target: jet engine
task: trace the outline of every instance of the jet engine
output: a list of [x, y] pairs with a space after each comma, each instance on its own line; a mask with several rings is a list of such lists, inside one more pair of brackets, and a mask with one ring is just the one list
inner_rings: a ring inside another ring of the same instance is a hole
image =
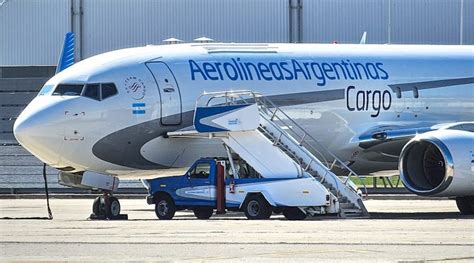
[[445, 129], [425, 133], [418, 135], [408, 142], [403, 149], [400, 156], [399, 169], [401, 179], [408, 190], [416, 194], [426, 196], [469, 197], [474, 195], [474, 133], [469, 131]]

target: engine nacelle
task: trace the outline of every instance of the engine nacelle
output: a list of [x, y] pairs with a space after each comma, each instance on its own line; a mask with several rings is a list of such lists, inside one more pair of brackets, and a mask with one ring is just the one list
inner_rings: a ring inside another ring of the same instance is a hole
[[444, 129], [425, 133], [418, 135], [407, 143], [401, 152], [399, 164], [399, 170], [401, 179], [407, 189], [415, 194], [427, 196], [474, 196], [474, 133], [469, 131]]

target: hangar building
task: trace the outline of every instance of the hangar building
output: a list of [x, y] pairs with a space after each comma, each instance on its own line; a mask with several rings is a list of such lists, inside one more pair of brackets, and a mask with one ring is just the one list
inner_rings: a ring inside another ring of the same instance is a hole
[[78, 44], [77, 56], [82, 59], [111, 50], [149, 44], [161, 44], [162, 40], [173, 37], [189, 42], [196, 38], [204, 36], [220, 42], [281, 42], [330, 43], [334, 41], [341, 43], [357, 43], [365, 30], [368, 34], [367, 43], [410, 44], [474, 44], [474, 0], [257, 0], [100, 0], [0, 0], [0, 65], [5, 66], [32, 65], [55, 65], [65, 33], [71, 31], [76, 33]]
[[19, 173], [34, 176], [42, 170], [36, 167], [42, 164], [19, 147], [14, 139], [12, 128], [16, 118], [48, 78], [53, 76], [65, 33], [71, 31], [76, 33], [76, 58], [83, 59], [111, 50], [150, 44], [162, 44], [164, 39], [174, 37], [190, 43], [195, 38], [205, 36], [220, 42], [276, 42], [299, 43], [358, 43], [364, 31], [367, 31], [367, 43], [394, 44], [429, 44], [474, 45], [474, 0], [153, 0], [0, 0], [0, 175], [13, 175]]

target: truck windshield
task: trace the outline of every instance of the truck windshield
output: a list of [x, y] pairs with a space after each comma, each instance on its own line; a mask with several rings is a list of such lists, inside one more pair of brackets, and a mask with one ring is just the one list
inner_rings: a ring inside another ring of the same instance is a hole
[[210, 169], [210, 163], [200, 163], [196, 165], [196, 167], [191, 172], [190, 177], [193, 178], [207, 178], [209, 177]]

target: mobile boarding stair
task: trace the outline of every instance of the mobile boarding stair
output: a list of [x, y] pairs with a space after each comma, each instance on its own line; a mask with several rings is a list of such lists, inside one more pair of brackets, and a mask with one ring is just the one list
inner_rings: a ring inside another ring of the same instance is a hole
[[[290, 170], [294, 165], [298, 170], [298, 176], [315, 178], [315, 183], [320, 184], [326, 188], [330, 194], [330, 201], [326, 208], [316, 207], [300, 207], [306, 214], [311, 215], [336, 213], [342, 218], [367, 218], [369, 214], [363, 203], [361, 191], [352, 183], [351, 178], [358, 175], [308, 133], [282, 110], [266, 97], [251, 91], [229, 91], [221, 92], [203, 93], [196, 102], [193, 130], [184, 130], [168, 133], [168, 137], [175, 138], [183, 137], [190, 138], [220, 138], [224, 143], [229, 157], [231, 158], [230, 150], [236, 153], [259, 172], [263, 175], [280, 170]], [[346, 171], [346, 176], [338, 177], [333, 170]], [[199, 105], [203, 98], [207, 98], [204, 105]], [[332, 162], [327, 162], [329, 157]]]

